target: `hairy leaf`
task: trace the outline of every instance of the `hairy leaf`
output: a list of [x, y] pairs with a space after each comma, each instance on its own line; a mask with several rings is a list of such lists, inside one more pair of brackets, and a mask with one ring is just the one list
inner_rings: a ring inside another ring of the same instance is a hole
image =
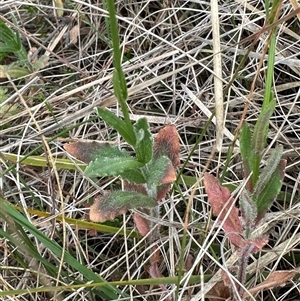
[[103, 222], [107, 220], [112, 220], [118, 215], [126, 213], [127, 210], [141, 207], [145, 208], [149, 208], [153, 207], [157, 204], [155, 200], [143, 194], [137, 192], [127, 191], [117, 191], [110, 194], [103, 196], [96, 196], [94, 204], [90, 208], [90, 220], [94, 222]]
[[124, 180], [124, 190], [127, 191], [133, 191], [138, 192], [145, 195], [149, 195], [147, 193], [146, 187], [146, 184], [139, 184], [131, 182], [129, 182], [126, 180]]
[[158, 201], [164, 198], [168, 192], [169, 192], [171, 188], [171, 184], [163, 184], [159, 186], [158, 185], [156, 192], [156, 200]]
[[0, 42], [1, 40], [0, 48], [0, 52], [15, 52], [20, 51], [22, 46], [20, 38], [18, 32], [14, 32], [8, 27], [6, 25], [1, 19], [0, 21]]
[[115, 153], [115, 150], [112, 149], [117, 147], [111, 147], [108, 143], [103, 142], [99, 142], [101, 143], [95, 141], [91, 142], [83, 141], [77, 141], [79, 142], [75, 142], [64, 145], [64, 147], [66, 151], [77, 159], [83, 161], [83, 162], [88, 164], [90, 162], [94, 160], [100, 155], [104, 148], [108, 148], [112, 152], [110, 153]]
[[265, 186], [263, 190], [256, 196], [257, 212], [258, 210], [259, 219], [261, 219], [264, 215], [266, 211], [271, 205], [277, 196], [281, 189], [282, 183], [284, 177], [286, 164], [286, 160], [282, 159], [280, 161], [268, 182]]
[[26, 50], [25, 49], [22, 44], [18, 31], [14, 31], [9, 28], [1, 19], [0, 21], [0, 60], [2, 60], [7, 54], [8, 53], [14, 53], [15, 57], [16, 55], [19, 60], [19, 64], [20, 63], [27, 65], [27, 67], [30, 67], [28, 63], [27, 54]]
[[276, 102], [277, 101], [273, 100], [268, 104], [268, 107], [263, 111], [261, 113], [255, 125], [252, 140], [252, 144], [253, 152], [258, 155], [262, 155], [261, 154], [264, 148], [266, 141], [268, 130], [270, 118], [271, 117], [273, 113], [275, 108]]
[[86, 169], [85, 170], [85, 175], [90, 176], [116, 176], [122, 174], [124, 171], [141, 167], [142, 163], [138, 162], [135, 158], [130, 157], [118, 156], [120, 157], [115, 156], [117, 157], [97, 157], [94, 161], [90, 162]]
[[[243, 162], [243, 168], [244, 178], [246, 178], [251, 174], [253, 167], [253, 162], [254, 154], [251, 145], [251, 131], [248, 124], [246, 123], [245, 122], [240, 133], [240, 137], [239, 142], [240, 140], [240, 146], [241, 154]], [[250, 178], [246, 185], [248, 190], [252, 193], [253, 188], [253, 184], [251, 178]]]
[[20, 78], [25, 76], [29, 74], [30, 72], [27, 68], [19, 67], [18, 66], [14, 64], [9, 64], [11, 65], [0, 65], [0, 78], [7, 78], [8, 76], [12, 78]]
[[145, 164], [149, 162], [152, 158], [153, 154], [153, 139], [149, 129], [149, 126], [147, 121], [146, 118], [141, 118], [133, 126], [136, 138], [136, 143], [134, 147], [136, 154], [137, 157], [139, 161]]
[[150, 231], [150, 229], [149, 222], [143, 217], [139, 214], [138, 213], [134, 213], [133, 217], [136, 228], [137, 226], [138, 231], [142, 236], [146, 236]]
[[257, 217], [257, 209], [256, 204], [253, 199], [252, 196], [248, 190], [244, 189], [241, 194], [240, 199], [240, 208], [245, 225], [246, 229], [246, 237], [249, 237], [251, 233], [250, 232], [252, 227], [255, 223], [255, 221]]
[[276, 169], [281, 159], [283, 151], [283, 149], [282, 145], [280, 145], [273, 150], [270, 156], [266, 161], [266, 165], [262, 170], [260, 174], [259, 178], [254, 188], [254, 196], [257, 197], [265, 187], [268, 183]]
[[248, 249], [251, 251], [249, 255], [252, 254], [254, 254], [261, 250], [267, 244], [269, 240], [268, 236], [266, 235], [267, 236], [263, 236], [247, 239], [244, 240], [244, 249], [247, 249], [247, 245], [249, 247], [251, 247], [251, 249]]
[[171, 183], [176, 180], [176, 172], [170, 160], [167, 156], [162, 156], [158, 158], [153, 160], [143, 168], [142, 167], [142, 171], [147, 181], [147, 185], [150, 187], [157, 186], [164, 184]]
[[234, 206], [235, 200], [231, 196], [230, 192], [227, 188], [222, 186], [216, 178], [212, 174], [205, 173], [204, 178], [204, 183], [206, 191], [208, 195], [208, 199], [213, 211], [213, 214], [218, 217], [220, 223], [224, 224], [222, 227], [232, 244], [239, 248], [243, 246], [243, 240], [241, 236], [243, 233], [242, 225], [239, 218], [239, 212], [238, 208]]
[[161, 156], [168, 156], [172, 163], [175, 168], [179, 165], [180, 161], [179, 154], [180, 146], [179, 142], [178, 135], [176, 128], [174, 125], [167, 125], [167, 126], [160, 130], [156, 137], [155, 136], [154, 145], [154, 158], [156, 159], [160, 157]]

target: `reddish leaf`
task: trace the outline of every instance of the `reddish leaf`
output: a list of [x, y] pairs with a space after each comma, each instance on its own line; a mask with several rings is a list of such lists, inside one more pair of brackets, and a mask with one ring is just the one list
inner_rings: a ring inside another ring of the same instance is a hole
[[134, 219], [135, 226], [137, 227], [138, 231], [142, 236], [146, 236], [150, 231], [150, 229], [149, 224], [147, 220], [137, 213], [134, 213], [133, 219]]
[[[152, 263], [148, 271], [151, 277], [153, 278], [157, 278], [164, 277], [160, 271], [158, 266], [157, 262], [153, 263]], [[163, 292], [168, 293], [168, 290], [166, 286], [162, 284], [159, 285]], [[172, 299], [170, 295], [163, 300], [172, 301]]]
[[252, 239], [248, 239], [244, 241], [244, 244], [250, 244], [255, 247], [254, 248], [251, 253], [252, 254], [254, 254], [261, 250], [268, 242], [269, 240], [267, 236], [261, 236], [263, 237], [259, 237]]
[[179, 154], [180, 146], [179, 142], [178, 135], [175, 125], [168, 125], [161, 129], [155, 138], [154, 143], [154, 158], [157, 158], [164, 155], [168, 157], [172, 162], [173, 166], [176, 168], [179, 164], [180, 163]]
[[143, 174], [145, 179], [146, 179], [148, 187], [156, 187], [162, 184], [171, 183], [175, 180], [176, 180], [176, 173], [175, 169], [172, 164], [171, 160], [166, 156], [165, 155], [160, 157], [153, 160], [143, 168]]
[[96, 195], [98, 196], [95, 196], [93, 205], [90, 206], [90, 214], [89, 216], [91, 221], [94, 222], [99, 222], [101, 223], [106, 221], [107, 220], [112, 220], [118, 215], [126, 213], [126, 212], [128, 208], [121, 208], [117, 211], [118, 210], [101, 210], [103, 206], [103, 197], [99, 196], [101, 195]]
[[228, 272], [237, 274], [239, 268], [237, 267], [239, 266], [231, 266], [228, 271], [221, 270], [221, 277], [223, 280], [223, 282], [224, 286], [225, 286], [231, 289], [232, 287], [232, 278], [230, 277]]
[[187, 254], [186, 259], [185, 257], [184, 267], [186, 271], [190, 271], [192, 269], [194, 262], [195, 259], [193, 255], [191, 254]]
[[[288, 270], [276, 271], [272, 272], [267, 279], [258, 285], [250, 289], [249, 290], [249, 291], [252, 295], [257, 293], [266, 289], [271, 289], [278, 286], [284, 286], [287, 282], [291, 280], [300, 272], [300, 268], [299, 268], [292, 270]], [[245, 298], [250, 295], [246, 292], [245, 292], [243, 297]]]
[[[155, 264], [161, 263], [163, 259], [162, 258], [159, 246], [156, 244], [151, 247], [151, 253], [150, 260], [151, 264], [157, 263]], [[152, 239], [151, 237], [150, 240]]]
[[90, 220], [94, 222], [103, 222], [107, 220], [112, 220], [118, 215], [124, 214], [129, 209], [137, 208], [141, 207], [148, 208], [156, 206], [156, 201], [152, 198], [140, 193], [132, 191], [116, 191], [102, 196], [96, 196], [94, 204], [90, 208]]
[[176, 180], [176, 173], [175, 168], [180, 164], [179, 154], [180, 146], [179, 142], [178, 135], [175, 125], [168, 125], [160, 130], [155, 138], [154, 143], [154, 158], [158, 158], [162, 156], [167, 156], [171, 161], [174, 168], [170, 166], [167, 168], [165, 176], [161, 180], [162, 184], [157, 187], [157, 196], [156, 198], [158, 201], [165, 197], [171, 188], [170, 184]]
[[147, 195], [147, 191], [145, 185], [143, 184], [138, 184], [124, 180], [124, 190], [129, 191], [135, 191], [141, 193], [145, 195]]
[[[223, 229], [230, 240], [235, 246], [241, 248], [243, 245], [243, 240], [241, 236], [243, 233], [242, 225], [239, 216], [239, 212], [238, 208], [234, 206], [235, 199], [231, 197], [231, 193], [227, 188], [222, 186], [216, 178], [212, 174], [205, 173], [204, 178], [204, 183], [206, 191], [208, 195], [208, 199], [212, 207], [213, 214], [219, 218], [219, 222], [223, 224]], [[226, 215], [227, 217], [225, 221]]]
[[94, 142], [78, 141], [79, 142], [75, 142], [64, 145], [64, 147], [66, 151], [77, 159], [87, 164], [94, 160], [98, 151], [103, 149], [103, 148], [108, 146], [110, 144], [103, 142], [99, 143], [99, 142], [92, 141]]
[[218, 282], [212, 287], [205, 297], [206, 297], [210, 300], [208, 301], [216, 301], [225, 300], [229, 298], [230, 296], [230, 292], [229, 287], [225, 286], [226, 285], [222, 282]]
[[157, 187], [157, 193], [156, 200], [159, 201], [164, 198], [169, 191], [170, 191], [171, 185], [172, 184], [163, 184]]
[[76, 44], [78, 40], [78, 37], [80, 33], [80, 30], [79, 25], [75, 25], [70, 31], [69, 36], [70, 34], [70, 39], [69, 43], [72, 44]]
[[158, 278], [163, 277], [163, 276], [157, 264], [157, 262], [155, 262], [151, 264], [148, 271], [151, 277], [154, 278]]
[[176, 171], [174, 167], [173, 167], [171, 163], [166, 167], [165, 173], [161, 179], [161, 183], [164, 184], [173, 183], [176, 179]]

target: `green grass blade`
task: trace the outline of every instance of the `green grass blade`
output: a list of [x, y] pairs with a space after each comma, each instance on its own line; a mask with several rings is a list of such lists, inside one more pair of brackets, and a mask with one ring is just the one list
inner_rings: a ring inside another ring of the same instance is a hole
[[[6, 213], [10, 217], [19, 225], [28, 231], [55, 255], [60, 258], [63, 254], [62, 249], [57, 243], [46, 236], [35, 227], [20, 213], [16, 210], [5, 200], [1, 199], [2, 203], [2, 208]], [[120, 292], [116, 288], [112, 286], [108, 283], [104, 279], [87, 268], [80, 263], [69, 253], [65, 251], [63, 260], [64, 259], [65, 263], [70, 265], [77, 271], [83, 275], [87, 281], [92, 281], [97, 282], [101, 281], [106, 282], [106, 286], [101, 288], [99, 294], [106, 300], [116, 300]]]

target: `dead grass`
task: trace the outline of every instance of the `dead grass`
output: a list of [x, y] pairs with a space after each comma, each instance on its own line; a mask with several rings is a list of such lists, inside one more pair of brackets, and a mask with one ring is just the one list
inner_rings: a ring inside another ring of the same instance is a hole
[[[184, 251], [187, 269], [178, 292], [178, 300], [204, 300], [204, 296], [220, 277], [221, 270], [230, 273], [238, 255], [230, 247], [222, 231], [211, 218], [210, 210], [202, 184], [198, 187], [193, 186], [203, 171], [215, 142], [215, 126], [211, 124], [199, 142], [199, 138], [208, 118], [186, 91], [185, 86], [210, 110], [214, 110], [213, 60], [210, 3], [205, 1], [176, 1], [120, 1], [116, 2], [123, 53], [123, 66], [129, 89], [128, 103], [133, 121], [144, 115], [148, 120], [154, 135], [164, 124], [175, 123], [180, 136], [182, 164], [186, 162], [182, 175], [169, 197], [161, 205], [161, 219], [156, 221], [157, 227], [161, 225], [161, 252], [163, 256], [160, 266], [164, 276], [176, 276], [178, 272], [180, 254]], [[51, 1], [2, 1], [2, 17], [12, 22], [20, 33], [26, 50], [41, 47], [39, 55], [46, 53], [49, 58], [49, 65], [23, 79], [13, 80], [1, 79], [1, 86], [7, 89], [11, 105], [16, 104], [20, 111], [12, 115], [1, 111], [0, 125], [1, 151], [19, 156], [30, 154], [55, 158], [67, 158], [63, 145], [73, 139], [105, 140], [121, 142], [114, 132], [98, 119], [94, 110], [98, 106], [108, 107], [121, 115], [112, 90], [112, 62], [110, 38], [106, 30], [105, 18], [107, 14], [101, 1], [75, 1], [64, 2], [64, 18], [56, 19]], [[150, 247], [145, 241], [104, 233], [95, 233], [56, 221], [55, 217], [63, 213], [66, 218], [86, 219], [87, 204], [98, 191], [120, 187], [119, 179], [103, 179], [96, 185], [80, 171], [35, 167], [16, 164], [7, 172], [13, 163], [1, 159], [1, 173], [5, 173], [1, 180], [1, 189], [3, 197], [22, 208], [28, 219], [42, 231], [65, 247], [79, 261], [109, 281], [148, 278], [147, 267]], [[276, 112], [272, 118], [268, 140], [268, 150], [280, 142], [284, 147], [284, 156], [288, 161], [282, 193], [257, 231], [270, 234], [270, 241], [263, 251], [251, 258], [247, 290], [263, 281], [270, 271], [299, 268], [300, 218], [299, 195], [299, 122], [300, 50], [299, 17], [295, 17], [278, 26], [278, 34], [274, 78], [274, 96], [277, 101]], [[260, 29], [265, 19], [264, 2], [220, 1], [219, 5], [222, 58], [222, 75], [225, 89], [247, 50], [248, 44], [236, 44]], [[262, 58], [262, 50], [267, 36], [262, 33], [244, 65], [225, 96], [225, 127], [233, 134], [239, 121], [261, 58], [263, 63], [247, 115], [247, 121], [254, 126], [262, 105], [267, 57]], [[11, 256], [11, 243], [3, 238], [1, 242], [1, 264], [4, 268], [1, 281], [4, 290], [12, 290], [37, 287], [41, 286], [38, 275], [28, 272]], [[284, 286], [258, 293], [251, 300], [299, 300], [299, 277]], [[160, 287], [138, 286], [123, 286], [122, 290], [137, 300], [167, 300]], [[225, 184], [239, 186], [242, 182], [241, 165], [238, 147], [236, 147], [228, 168]], [[223, 170], [227, 153], [232, 141], [230, 137], [224, 136], [222, 151], [213, 157], [209, 169], [212, 173]], [[52, 296], [53, 300], [100, 300], [79, 288], [65, 297]], [[182, 240], [186, 205], [194, 189], [196, 189], [190, 213], [186, 244]], [[110, 224], [123, 230], [134, 228], [129, 214]], [[26, 294], [17, 300], [46, 300], [43, 294]], [[49, 212], [51, 216], [46, 218], [27, 213], [29, 208]], [[292, 11], [292, 2], [283, 1], [282, 17]], [[197, 284], [189, 285], [188, 280], [191, 275], [201, 275]], [[174, 298], [177, 287], [169, 284], [167, 293]], [[44, 246], [37, 245], [42, 256], [51, 258]], [[12, 53], [6, 60], [6, 64], [15, 61]], [[15, 300], [12, 296], [0, 300]], [[33, 243], [40, 244], [33, 238]]]

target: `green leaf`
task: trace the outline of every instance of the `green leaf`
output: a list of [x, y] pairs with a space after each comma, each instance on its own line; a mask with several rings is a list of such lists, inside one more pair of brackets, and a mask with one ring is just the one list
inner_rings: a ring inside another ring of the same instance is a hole
[[127, 143], [133, 146], [135, 145], [135, 140], [134, 133], [133, 133], [130, 128], [129, 130], [125, 122], [113, 113], [106, 109], [102, 108], [97, 108], [97, 112], [100, 117], [108, 124], [116, 130], [124, 139]]
[[[252, 150], [251, 143], [251, 131], [249, 125], [245, 122], [240, 133], [240, 140], [239, 138], [240, 144], [240, 149], [243, 162], [243, 169], [244, 177], [247, 178], [251, 173], [253, 169], [254, 161], [253, 162], [254, 157], [253, 148]], [[252, 191], [253, 184], [252, 181], [252, 177], [247, 184], [247, 190]]]
[[272, 204], [272, 203], [280, 192], [285, 172], [286, 160], [280, 160], [280, 161], [268, 182], [265, 186], [261, 193], [257, 196], [256, 201], [258, 215], [260, 215], [264, 213]]
[[162, 156], [154, 160], [150, 161], [145, 167], [141, 169], [144, 176], [147, 181], [147, 185], [149, 188], [158, 186], [162, 184], [172, 183], [176, 178], [176, 172], [174, 168], [170, 159], [166, 156]]
[[251, 146], [251, 131], [249, 125], [245, 122], [240, 133], [240, 140], [239, 138], [241, 155], [242, 156], [243, 162], [247, 162], [248, 167], [249, 165], [249, 170], [247, 170], [247, 174], [249, 175], [251, 171], [252, 162], [253, 156], [253, 152]]
[[[3, 88], [3, 87], [0, 86], [0, 106], [2, 102], [3, 102], [9, 97], [8, 90]], [[3, 107], [0, 107], [0, 111], [1, 113], [1, 108]]]
[[109, 16], [109, 25], [107, 29], [111, 34], [112, 43], [113, 47], [113, 60], [114, 68], [113, 79], [113, 83], [114, 93], [120, 104], [126, 126], [125, 128], [127, 131], [131, 139], [129, 143], [124, 136], [124, 138], [127, 142], [133, 146], [135, 142], [134, 137], [134, 133], [127, 106], [126, 100], [128, 95], [127, 90], [126, 81], [124, 73], [122, 69], [121, 60], [121, 56], [122, 54], [120, 49], [120, 45], [118, 31], [118, 27], [115, 9], [115, 1], [111, 0], [105, 0], [103, 6], [108, 8]]
[[276, 100], [273, 99], [268, 105], [266, 109], [262, 111], [258, 119], [254, 128], [252, 140], [252, 146], [253, 152], [257, 155], [261, 155], [262, 152], [265, 146], [268, 131], [270, 118], [272, 115], [274, 111], [276, 103]]
[[103, 222], [107, 220], [112, 220], [118, 215], [124, 214], [127, 210], [137, 208], [150, 208], [156, 206], [157, 204], [156, 200], [148, 196], [138, 192], [130, 191], [115, 191], [115, 192], [102, 196], [96, 196], [94, 204], [90, 208], [90, 219], [95, 222]]
[[25, 76], [29, 74], [30, 73], [28, 69], [26, 68], [16, 66], [16, 64], [11, 64], [9, 65], [0, 65], [0, 78], [7, 78], [7, 74], [8, 75], [12, 78], [20, 78]]
[[283, 149], [282, 145], [280, 145], [273, 150], [270, 156], [266, 161], [266, 165], [262, 170], [260, 174], [259, 178], [254, 188], [254, 196], [257, 197], [266, 186], [273, 175], [281, 159], [283, 151]]
[[99, 157], [127, 157], [129, 156], [127, 152], [123, 150], [121, 150], [116, 146], [112, 146], [108, 144], [107, 144], [103, 147], [100, 146], [98, 150], [97, 151], [93, 153], [93, 158], [96, 159]]
[[112, 193], [106, 198], [105, 203], [111, 208], [113, 208], [128, 207], [128, 209], [141, 208], [150, 208], [156, 206], [157, 204], [156, 200], [150, 197], [138, 192], [130, 191], [116, 191]]
[[[36, 258], [39, 262], [43, 264], [45, 268], [50, 275], [54, 276], [57, 271], [56, 266], [51, 263], [40, 255], [40, 254], [35, 248], [32, 242], [24, 231], [18, 224], [14, 224], [14, 228], [15, 232], [12, 236], [6, 231], [2, 231], [4, 230], [0, 229], [0, 237], [2, 238], [6, 238], [10, 243], [14, 245], [14, 248], [18, 249], [23, 248], [19, 251], [29, 254], [32, 258]], [[19, 262], [24, 268], [28, 267], [27, 263], [24, 260], [24, 255], [20, 258], [18, 257], [22, 255], [17, 252], [17, 254], [13, 254]], [[8, 216], [3, 216], [4, 220], [6, 220]], [[22, 241], [22, 245], [20, 248], [19, 245]], [[66, 273], [65, 276], [67, 276]], [[17, 234], [16, 232], [17, 229]]]
[[0, 53], [3, 53], [2, 58], [5, 57], [5, 54], [11, 52], [15, 54], [21, 62], [22, 61], [28, 63], [27, 54], [27, 53], [21, 42], [20, 36], [19, 35], [17, 31], [15, 32], [13, 31], [8, 27], [6, 25], [1, 19], [0, 21]]
[[253, 159], [252, 175], [251, 180], [252, 178], [252, 184], [255, 186], [257, 182], [259, 175], [259, 168], [261, 161], [261, 156], [266, 142], [268, 131], [270, 118], [272, 115], [274, 111], [276, 103], [277, 102], [273, 99], [266, 107], [266, 109], [262, 109], [262, 111], [255, 125], [253, 133], [252, 142], [252, 150], [254, 154]]
[[2, 42], [0, 45], [0, 52], [15, 52], [20, 51], [22, 46], [20, 38], [17, 32], [16, 33], [14, 32], [8, 27], [6, 25], [1, 19], [0, 22], [0, 41]]
[[127, 181], [136, 183], [137, 184], [141, 184], [146, 183], [146, 181], [142, 173], [137, 169], [129, 169], [131, 170], [127, 170], [121, 173], [120, 175], [122, 179], [126, 179]]
[[153, 154], [153, 139], [149, 129], [149, 125], [146, 119], [147, 118], [141, 118], [133, 126], [136, 138], [135, 150], [137, 157], [139, 161], [145, 164], [149, 162], [152, 158]]
[[126, 213], [128, 209], [141, 208], [150, 208], [156, 206], [157, 202], [152, 198], [148, 196], [138, 192], [130, 191], [117, 191], [107, 195], [101, 196], [96, 196], [94, 204], [90, 208], [90, 219], [95, 222], [104, 222], [108, 220], [113, 220], [117, 216]]
[[41, 56], [36, 60], [35, 60], [31, 63], [33, 71], [35, 71], [35, 72], [40, 70], [47, 66], [49, 61], [49, 57], [47, 55], [43, 55]]
[[135, 158], [127, 156], [128, 157], [121, 156], [118, 156], [114, 157], [99, 157], [90, 163], [85, 170], [85, 175], [90, 176], [116, 176], [121, 175], [124, 171], [141, 167], [144, 165], [135, 159]]

